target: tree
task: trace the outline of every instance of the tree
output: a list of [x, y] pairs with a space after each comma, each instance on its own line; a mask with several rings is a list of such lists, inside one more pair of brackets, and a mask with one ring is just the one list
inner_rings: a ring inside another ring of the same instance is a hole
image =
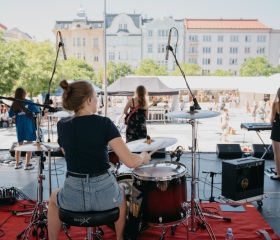
[[[181, 63], [180, 66], [182, 70], [186, 76], [196, 76], [200, 75], [200, 73], [201, 67], [197, 64], [191, 64], [185, 63]], [[181, 72], [178, 66], [176, 66], [175, 71], [172, 72], [172, 75], [175, 76], [182, 76]]]
[[21, 49], [20, 45], [14, 42], [8, 42], [8, 43], [3, 41], [3, 40], [0, 35], [0, 90], [0, 94], [10, 94], [12, 91], [18, 80], [25, 65], [24, 59], [26, 58], [25, 54]]
[[73, 58], [69, 58], [65, 61], [60, 62], [60, 69], [59, 74], [58, 74], [60, 79], [75, 80], [89, 80], [93, 82], [95, 78], [95, 74], [92, 66], [85, 61], [81, 59]]
[[217, 70], [213, 73], [210, 75], [215, 76], [233, 76], [232, 72], [228, 70], [229, 71], [226, 71], [218, 69], [219, 70]]
[[240, 71], [240, 75], [243, 76], [270, 76], [272, 73], [272, 66], [268, 61], [266, 57], [258, 57], [254, 58], [250, 57], [241, 65]]
[[[20, 76], [20, 80], [17, 82], [17, 86], [21, 86], [25, 88], [31, 98], [43, 92], [47, 92], [49, 87], [49, 83], [52, 75], [55, 57], [55, 50], [52, 44], [48, 41], [42, 42], [40, 43], [24, 41], [24, 40], [19, 43], [25, 53], [25, 67], [22, 71]], [[58, 83], [58, 77], [57, 73], [53, 76], [51, 88], [52, 91], [57, 87]], [[57, 67], [59, 70], [59, 63]]]
[[135, 75], [142, 76], [164, 76], [168, 75], [167, 71], [165, 66], [158, 66], [154, 60], [150, 59], [145, 59], [141, 61], [140, 64], [139, 68], [135, 71]]

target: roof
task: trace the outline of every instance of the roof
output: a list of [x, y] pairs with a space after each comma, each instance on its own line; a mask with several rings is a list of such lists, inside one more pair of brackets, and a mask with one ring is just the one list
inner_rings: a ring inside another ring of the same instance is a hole
[[[231, 76], [227, 77], [223, 76], [186, 76], [186, 80], [191, 90], [237, 90], [244, 93], [248, 92], [266, 94], [275, 94], [280, 85], [280, 74], [276, 74], [269, 77], [241, 77]], [[158, 76], [159, 79], [167, 86], [174, 89], [181, 90], [188, 90], [185, 80], [182, 76]]]
[[268, 29], [266, 30], [271, 29], [257, 20], [258, 19], [186, 19], [186, 28], [189, 29]]
[[157, 77], [124, 77], [120, 78], [109, 86], [108, 85], [107, 91], [108, 95], [125, 96], [133, 96], [137, 87], [140, 85], [144, 85], [147, 90], [149, 96], [170, 95], [177, 95], [179, 94], [178, 90], [171, 88], [167, 86]]

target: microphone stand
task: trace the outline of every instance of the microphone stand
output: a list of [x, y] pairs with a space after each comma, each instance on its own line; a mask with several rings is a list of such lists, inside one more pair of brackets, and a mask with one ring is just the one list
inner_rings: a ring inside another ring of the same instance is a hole
[[[192, 147], [189, 147], [189, 150], [191, 150], [192, 158], [192, 171], [191, 192], [191, 223], [190, 230], [194, 232], [196, 231], [195, 224], [195, 211], [197, 208], [197, 204], [195, 200], [196, 196], [196, 182], [197, 184], [196, 177], [196, 156], [195, 156], [197, 140], [196, 137], [196, 120], [192, 118], [189, 122], [192, 126]], [[192, 96], [194, 105], [190, 107], [190, 112], [196, 113], [195, 112], [195, 110], [199, 110], [201, 109], [196, 98], [192, 92], [186, 79], [185, 74], [179, 64], [177, 60], [176, 56], [173, 51], [173, 49], [169, 44], [166, 49], [171, 51], [173, 56], [174, 56], [175, 62], [179, 69], [184, 79], [191, 96]]]

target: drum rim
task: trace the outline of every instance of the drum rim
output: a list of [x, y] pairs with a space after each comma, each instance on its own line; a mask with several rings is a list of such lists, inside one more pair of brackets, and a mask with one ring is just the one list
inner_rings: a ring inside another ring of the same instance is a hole
[[133, 177], [137, 178], [138, 180], [151, 181], [169, 181], [174, 179], [179, 178], [185, 175], [186, 177], [187, 171], [188, 173], [187, 168], [184, 164], [176, 162], [176, 163], [169, 161], [165, 161], [161, 162], [152, 163], [145, 165], [141, 165], [143, 166], [159, 164], [165, 163], [179, 165], [183, 166], [185, 169], [184, 171], [175, 175], [168, 176], [162, 177], [158, 177], [140, 176], [139, 174], [135, 173], [135, 169], [136, 170], [139, 168], [141, 168], [141, 166], [134, 169], [132, 172]]

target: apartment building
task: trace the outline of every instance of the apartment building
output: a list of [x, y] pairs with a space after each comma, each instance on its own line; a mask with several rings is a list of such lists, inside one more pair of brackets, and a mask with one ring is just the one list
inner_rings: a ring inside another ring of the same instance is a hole
[[104, 26], [103, 28], [104, 21], [95, 21], [89, 20], [84, 9], [81, 6], [77, 11], [75, 16], [73, 20], [69, 21], [64, 20], [60, 21], [56, 21], [53, 31], [55, 35], [59, 30], [62, 35], [66, 53], [67, 53], [67, 57], [75, 57], [79, 59], [83, 59], [87, 62], [92, 65], [95, 71], [96, 71], [103, 66], [104, 60], [103, 54], [104, 48]]
[[231, 71], [235, 75], [239, 75], [239, 69], [244, 62], [250, 57], [266, 56], [268, 60], [273, 66], [277, 66], [279, 62], [280, 36], [280, 31], [269, 28], [257, 20], [237, 19], [230, 20], [228, 19], [185, 19], [186, 35], [186, 47], [185, 58], [187, 63], [198, 63], [202, 68], [202, 75], [208, 75], [218, 70]]
[[168, 72], [175, 71], [175, 64], [174, 57], [170, 51], [169, 53], [168, 60], [166, 60], [166, 47], [168, 43], [168, 39], [170, 30], [171, 30], [171, 37], [170, 46], [172, 46], [174, 54], [176, 53], [176, 57], [179, 63], [185, 61], [184, 57], [185, 55], [185, 35], [184, 20], [175, 20], [171, 17], [164, 17], [157, 19], [147, 19], [143, 20], [142, 31], [142, 58], [145, 59], [147, 58], [155, 60], [159, 66], [165, 65]]
[[142, 38], [141, 25], [142, 27], [142, 18], [140, 14], [131, 14], [122, 13], [118, 14], [106, 14], [106, 57], [107, 61], [112, 61], [116, 64], [120, 62], [126, 63], [132, 66], [132, 69], [137, 69], [138, 65], [142, 58], [141, 54]]
[[[190, 19], [176, 20], [171, 17], [164, 17], [156, 19], [142, 19], [141, 14], [132, 14], [121, 13], [117, 14], [106, 14], [106, 61], [112, 61], [116, 64], [122, 62], [131, 65], [133, 69], [137, 69], [141, 60], [147, 58], [155, 60], [158, 65], [165, 65], [168, 72], [174, 71], [175, 67], [175, 62], [171, 52], [169, 52], [169, 57], [166, 62], [166, 48], [170, 29], [172, 29], [171, 40], [170, 44], [179, 63], [183, 62], [188, 63], [195, 63], [201, 66], [201, 75], [208, 75], [218, 70], [230, 71], [235, 75], [239, 75], [239, 70], [242, 64], [250, 57], [266, 56], [269, 62], [274, 66], [278, 66], [280, 56], [279, 52], [280, 46], [280, 30], [275, 30], [263, 24], [255, 19]], [[56, 21], [53, 32], [61, 31], [67, 54], [69, 56], [81, 58], [91, 64], [96, 72], [104, 63], [104, 21], [92, 21], [88, 19], [84, 9], [80, 6], [73, 20], [69, 21]]]

